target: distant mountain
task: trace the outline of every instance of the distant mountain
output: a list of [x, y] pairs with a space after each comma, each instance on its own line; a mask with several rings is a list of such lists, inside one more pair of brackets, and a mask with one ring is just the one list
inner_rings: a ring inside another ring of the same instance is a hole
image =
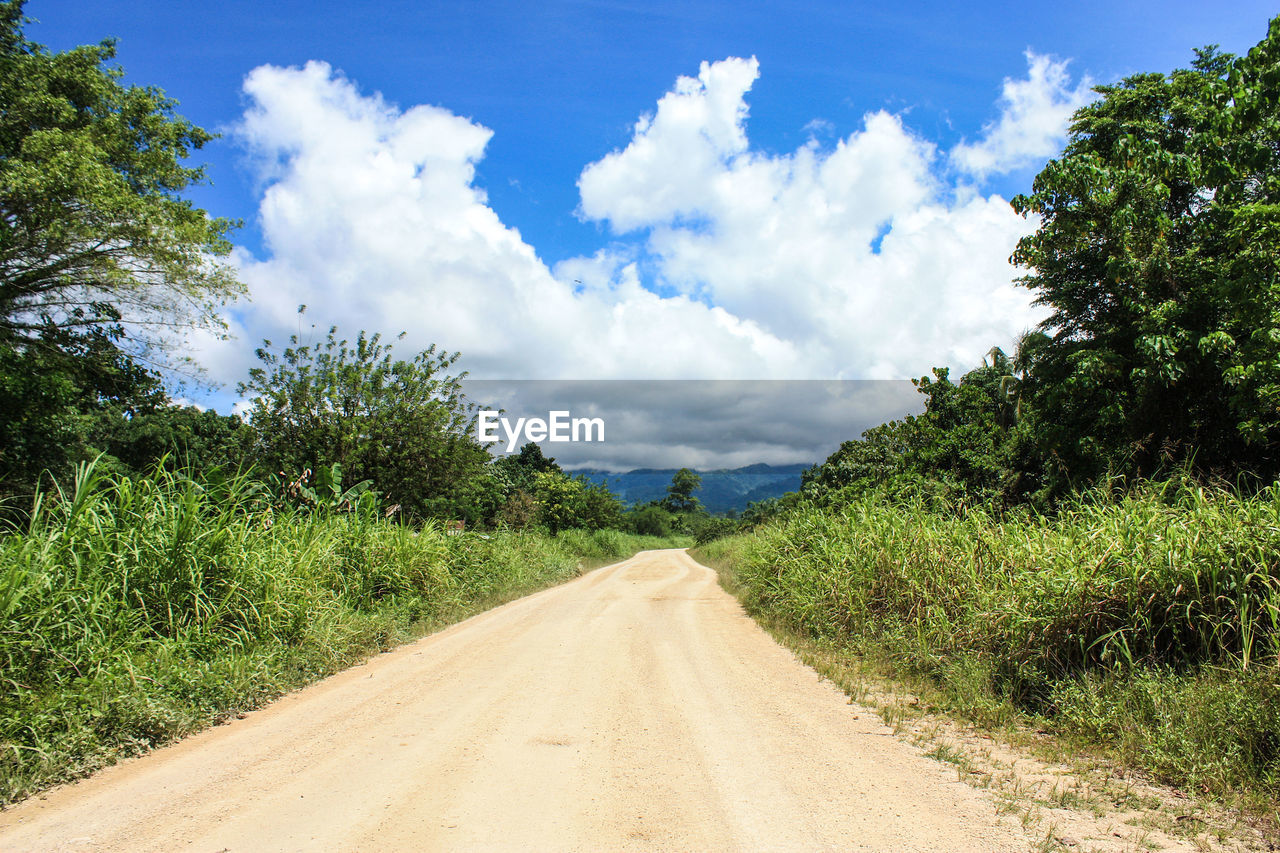
[[[719, 514], [734, 510], [741, 512], [750, 503], [800, 489], [801, 474], [810, 464], [775, 465], [755, 464], [741, 468], [697, 472], [702, 479], [702, 487], [695, 495], [710, 513]], [[621, 474], [595, 470], [579, 470], [570, 473], [585, 475], [591, 482], [604, 484], [628, 507], [664, 497], [677, 469], [637, 469]]]

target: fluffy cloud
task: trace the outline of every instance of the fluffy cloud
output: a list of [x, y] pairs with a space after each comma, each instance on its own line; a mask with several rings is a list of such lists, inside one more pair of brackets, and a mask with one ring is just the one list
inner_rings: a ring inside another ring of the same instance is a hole
[[[609, 224], [615, 239], [593, 256], [562, 260], [552, 269], [490, 207], [474, 176], [492, 131], [438, 106], [398, 107], [367, 93], [322, 62], [299, 68], [259, 67], [244, 82], [249, 106], [235, 134], [246, 146], [263, 187], [259, 213], [265, 256], [238, 255], [253, 300], [228, 318], [239, 342], [204, 341], [197, 355], [215, 377], [231, 382], [245, 375], [256, 339], [319, 336], [330, 323], [352, 335], [360, 329], [408, 332], [405, 348], [435, 344], [462, 353], [473, 376], [515, 378], [698, 378], [901, 377], [920, 374], [933, 364], [971, 365], [992, 345], [1005, 343], [1037, 318], [1006, 259], [1028, 226], [1003, 199], [948, 182], [949, 162], [962, 163], [970, 175], [994, 174], [1054, 136], [1037, 104], [1058, 104], [1066, 83], [1061, 66], [1030, 57], [1030, 79], [1005, 83], [1004, 113], [977, 142], [943, 154], [888, 112], [869, 113], [859, 130], [826, 149], [814, 142], [786, 155], [754, 152], [747, 133], [747, 96], [761, 69], [754, 58], [703, 64], [696, 78], [681, 77], [651, 115], [638, 120], [631, 143], [583, 169], [580, 215]], [[310, 306], [300, 322], [297, 305]]]
[[[948, 158], [905, 126], [900, 117], [881, 111], [865, 115], [862, 128], [825, 151], [815, 141], [786, 156], [753, 152], [746, 135], [746, 95], [759, 72], [756, 60], [731, 59], [702, 67], [697, 78], [681, 78], [652, 115], [639, 120], [629, 145], [586, 167], [579, 180], [583, 216], [604, 221], [622, 238], [638, 230], [663, 284], [754, 322], [777, 339], [793, 342], [808, 363], [832, 376], [885, 378], [922, 373], [931, 364], [973, 365], [992, 344], [1003, 344], [1039, 319], [1027, 292], [1015, 288], [1007, 257], [1029, 226], [998, 196], [983, 197], [970, 187], [944, 183]], [[1029, 80], [1006, 82], [1002, 116], [979, 142], [954, 151], [950, 159], [970, 164], [970, 174], [1004, 171], [1062, 136], [1063, 119], [1050, 128], [1044, 103], [1060, 111], [1066, 79], [1062, 66], [1029, 54]]]
[[[233, 351], [207, 341], [205, 359], [224, 379], [242, 377], [247, 366], [245, 339], [281, 339], [314, 322], [320, 334], [331, 323], [352, 336], [357, 330], [407, 331], [407, 348], [433, 344], [464, 353], [466, 367], [478, 375], [535, 378], [553, 376], [681, 376], [694, 368], [745, 376], [800, 370], [791, 344], [764, 333], [756, 323], [686, 297], [662, 298], [642, 287], [633, 270], [608, 262], [610, 276], [595, 288], [579, 288], [556, 278], [516, 230], [503, 225], [473, 181], [491, 131], [439, 107], [418, 106], [402, 111], [376, 95], [367, 96], [325, 63], [312, 62], [301, 68], [258, 67], [243, 86], [251, 104], [235, 134], [246, 144], [265, 188], [258, 212], [267, 258], [240, 257], [240, 272], [250, 288], [252, 307], [230, 318], [241, 342]], [[589, 260], [565, 268], [580, 279]], [[309, 307], [301, 322], [295, 312], [301, 303]]]
[[676, 217], [710, 213], [705, 207], [715, 199], [716, 184], [726, 159], [746, 153], [748, 145], [744, 124], [748, 113], [744, 97], [759, 75], [758, 61], [732, 58], [713, 64], [702, 62], [698, 78], [679, 77], [674, 90], [659, 100], [656, 115], [642, 117], [636, 125], [633, 140], [625, 151], [612, 153], [586, 169], [580, 181], [582, 209], [589, 218], [609, 219], [615, 228], [623, 231]]
[[976, 142], [957, 146], [952, 152], [952, 160], [959, 169], [980, 178], [995, 172], [1003, 172], [1032, 165], [1055, 155], [1058, 151], [1073, 113], [1093, 98], [1093, 82], [1086, 76], [1073, 88], [1064, 62], [1055, 62], [1051, 58], [1028, 51], [1026, 55], [1030, 74], [1026, 80], [1005, 79], [1001, 99], [1001, 114], [998, 120], [984, 128], [983, 138]]

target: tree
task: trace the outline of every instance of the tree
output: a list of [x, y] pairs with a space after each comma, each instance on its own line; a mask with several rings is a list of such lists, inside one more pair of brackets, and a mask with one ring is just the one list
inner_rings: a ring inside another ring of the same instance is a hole
[[611, 529], [621, 529], [624, 525], [623, 506], [616, 496], [603, 484], [593, 484], [580, 475], [577, 479], [583, 484], [582, 504], [579, 517], [580, 525], [585, 528], [594, 530]]
[[802, 474], [802, 495], [821, 503], [840, 502], [848, 497], [880, 488], [889, 494], [914, 493], [987, 501], [1021, 496], [1013, 455], [1015, 425], [1019, 416], [1013, 363], [996, 347], [982, 366], [963, 375], [958, 383], [951, 381], [948, 368], [934, 368], [933, 375], [912, 381], [926, 400], [924, 413], [874, 427], [863, 432], [861, 440], [844, 442], [827, 460]]
[[[908, 416], [902, 420], [891, 421], [863, 431], [861, 439], [845, 441], [828, 459], [802, 473], [802, 492], [808, 496], [822, 498], [827, 494], [841, 490], [860, 492], [881, 486], [905, 473], [907, 454], [922, 443], [923, 430], [917, 423], [917, 416]], [[753, 512], [757, 515], [772, 513], [772, 507], [764, 500]]]
[[1031, 269], [1023, 281], [1051, 311], [1032, 364], [1041, 446], [1056, 490], [1111, 472], [1148, 475], [1167, 465], [1191, 461], [1199, 468], [1231, 476], [1249, 471], [1272, 480], [1280, 460], [1280, 147], [1280, 18], [1275, 19], [1263, 41], [1242, 58], [1218, 53], [1213, 47], [1198, 50], [1192, 67], [1169, 74], [1140, 74], [1098, 89], [1101, 99], [1077, 112], [1065, 151], [1037, 176], [1031, 194], [1013, 199], [1018, 212], [1041, 219], [1040, 229], [1020, 242], [1012, 260]]
[[971, 498], [992, 499], [1000, 493], [1003, 479], [1009, 469], [1008, 442], [1013, 420], [1014, 401], [1008, 383], [1010, 363], [997, 347], [991, 354], [990, 362], [965, 374], [958, 383], [951, 383], [947, 369], [934, 368], [934, 378], [923, 377], [915, 382], [919, 391], [927, 397], [925, 414], [915, 422], [922, 428], [915, 447], [907, 454], [907, 465], [923, 478], [946, 484]]
[[546, 457], [538, 443], [528, 441], [516, 454], [504, 455], [494, 461], [493, 466], [508, 482], [511, 490], [519, 490], [530, 491], [533, 487], [535, 475], [545, 472], [563, 473], [561, 467], [556, 463], [554, 458]]
[[670, 513], [654, 502], [632, 509], [627, 515], [627, 522], [632, 531], [641, 535], [668, 537], [672, 534], [673, 522]]
[[[565, 529], [578, 528], [595, 530], [621, 527], [623, 523], [622, 508], [618, 500], [605, 486], [592, 483], [583, 476], [569, 476], [554, 466], [555, 470], [542, 470], [533, 474], [532, 497], [537, 508], [537, 520], [553, 534]], [[503, 511], [509, 526], [517, 526], [514, 522], [523, 514], [527, 498], [523, 489], [517, 489]]]
[[0, 495], [29, 497], [44, 473], [59, 479], [70, 476], [75, 464], [95, 457], [100, 432], [128, 419], [156, 411], [168, 403], [159, 378], [117, 347], [115, 332], [104, 327], [85, 330], [48, 329], [42, 346], [25, 348], [0, 339]]
[[662, 501], [665, 508], [674, 512], [690, 512], [700, 508], [700, 502], [692, 494], [701, 487], [701, 478], [696, 472], [687, 468], [681, 468], [673, 475], [672, 482], [667, 488], [667, 495]]
[[162, 344], [164, 330], [183, 325], [220, 326], [217, 308], [242, 290], [227, 265], [218, 261], [231, 251], [226, 236], [233, 222], [211, 218], [179, 194], [204, 178], [202, 169], [183, 166], [183, 160], [213, 137], [174, 113], [175, 103], [156, 88], [122, 85], [122, 70], [106, 65], [116, 56], [112, 41], [55, 54], [23, 37], [23, 0], [0, 2], [0, 232], [0, 341], [19, 348], [49, 341], [50, 331], [124, 325], [135, 345]]
[[696, 513], [685, 516], [685, 531], [692, 536], [697, 544], [701, 545], [737, 532], [740, 526], [738, 520], [725, 517], [714, 516], [704, 513]]
[[163, 458], [169, 470], [181, 470], [192, 476], [211, 475], [216, 471], [221, 476], [233, 475], [245, 468], [250, 450], [251, 430], [235, 415], [223, 415], [189, 406], [161, 405], [147, 411], [126, 413], [117, 405], [106, 410], [88, 439], [95, 448], [104, 452], [130, 472], [142, 474]]
[[580, 519], [583, 507], [584, 484], [557, 472], [543, 471], [534, 475], [534, 496], [539, 508], [538, 519], [553, 535], [562, 530], [582, 526]]
[[250, 421], [256, 437], [255, 457], [269, 470], [294, 477], [304, 470], [339, 464], [349, 483], [370, 479], [388, 504], [399, 504], [407, 517], [459, 517], [472, 502], [468, 486], [484, 472], [489, 456], [474, 436], [474, 406], [462, 396], [461, 377], [447, 374], [459, 355], [439, 352], [432, 345], [409, 360], [393, 360], [391, 348], [377, 335], [359, 334], [354, 344], [339, 338], [335, 326], [321, 345], [304, 345], [293, 335], [290, 346], [277, 355], [269, 340], [256, 352], [264, 366], [251, 369], [249, 381], [238, 386], [241, 394], [252, 398]]
[[522, 489], [518, 489], [509, 495], [498, 511], [496, 520], [500, 525], [515, 530], [523, 530], [529, 528], [537, 520], [538, 512], [538, 506], [532, 495]]
[[181, 197], [181, 192], [204, 178], [200, 169], [183, 166], [183, 160], [213, 137], [174, 113], [175, 103], [157, 89], [122, 85], [111, 41], [55, 54], [25, 39], [22, 0], [0, 0], [0, 492], [11, 496], [31, 491], [42, 472], [65, 477], [76, 462], [92, 456], [99, 429], [152, 411], [168, 403], [158, 376], [143, 365], [156, 358], [176, 327], [219, 327], [217, 308], [242, 290], [226, 266], [228, 220], [213, 219]]

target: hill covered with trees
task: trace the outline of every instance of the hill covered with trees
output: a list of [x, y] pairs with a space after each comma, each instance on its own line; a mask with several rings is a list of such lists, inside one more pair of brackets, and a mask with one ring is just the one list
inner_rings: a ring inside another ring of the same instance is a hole
[[[733, 469], [698, 470], [702, 485], [697, 493], [702, 506], [712, 514], [741, 514], [752, 503], [777, 498], [800, 487], [802, 473], [812, 466], [803, 464], [779, 465], [757, 464]], [[605, 486], [625, 504], [634, 505], [662, 499], [677, 469], [636, 469], [622, 473], [587, 470], [577, 471], [591, 482]]]

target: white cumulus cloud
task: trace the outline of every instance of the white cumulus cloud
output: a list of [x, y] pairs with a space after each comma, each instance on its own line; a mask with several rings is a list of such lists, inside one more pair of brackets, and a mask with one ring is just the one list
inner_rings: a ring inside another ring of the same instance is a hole
[[958, 145], [952, 152], [952, 160], [958, 168], [979, 178], [1035, 164], [1055, 155], [1059, 151], [1073, 112], [1093, 99], [1093, 82], [1086, 76], [1073, 87], [1064, 61], [1057, 61], [1029, 50], [1025, 54], [1028, 65], [1028, 78], [1024, 80], [1005, 79], [1000, 100], [1001, 113], [999, 119], [986, 126], [980, 141]]
[[760, 74], [757, 60], [731, 58], [714, 64], [702, 62], [698, 78], [680, 77], [674, 89], [659, 100], [656, 115], [642, 117], [636, 124], [633, 140], [624, 152], [614, 152], [585, 169], [579, 183], [584, 214], [592, 218], [606, 218], [623, 231], [671, 217], [699, 215], [716, 192], [713, 184], [727, 158], [746, 153], [748, 143], [744, 127], [748, 109], [743, 97]]
[[[416, 106], [404, 111], [375, 95], [367, 95], [325, 63], [312, 62], [301, 68], [257, 67], [243, 85], [251, 104], [235, 134], [249, 149], [264, 186], [259, 215], [267, 258], [240, 257], [240, 272], [250, 289], [252, 306], [231, 318], [240, 342], [220, 351], [215, 341], [206, 342], [203, 360], [227, 382], [243, 378], [252, 358], [248, 343], [267, 337], [280, 344], [299, 329], [313, 341], [334, 323], [349, 337], [361, 330], [409, 333], [401, 351], [433, 344], [464, 353], [464, 365], [476, 375], [512, 377], [686, 376], [703, 369], [745, 375], [797, 369], [791, 344], [771, 337], [750, 321], [685, 297], [662, 298], [641, 286], [635, 275], [613, 275], [597, 289], [584, 289], [556, 278], [516, 230], [503, 224], [474, 183], [475, 165], [482, 157], [492, 131], [437, 106]], [[301, 319], [296, 312], [300, 303], [309, 307]]]
[[366, 92], [325, 63], [257, 68], [244, 81], [249, 106], [234, 135], [245, 145], [263, 188], [259, 210], [264, 256], [236, 255], [253, 301], [228, 316], [238, 342], [203, 341], [195, 354], [215, 378], [232, 384], [246, 375], [258, 339], [320, 338], [331, 323], [351, 337], [361, 330], [409, 334], [396, 348], [405, 354], [431, 343], [464, 353], [461, 365], [480, 378], [897, 378], [919, 375], [935, 364], [968, 366], [1039, 319], [1007, 259], [1018, 238], [1031, 228], [1002, 198], [953, 182], [952, 161], [974, 176], [1044, 149], [1040, 103], [1060, 104], [1067, 85], [1063, 67], [1032, 56], [1028, 81], [1006, 81], [1002, 115], [977, 142], [943, 153], [890, 112], [869, 113], [856, 131], [825, 147], [814, 140], [789, 154], [761, 154], [749, 142], [747, 97], [761, 70], [755, 58], [703, 63], [696, 78], [683, 76], [636, 125], [630, 144], [586, 166], [580, 177], [580, 216], [607, 223], [613, 237], [596, 254], [549, 264], [493, 211], [474, 176], [493, 132], [438, 105], [401, 108]]
[[[582, 215], [605, 222], [622, 239], [639, 240], [655, 264], [662, 284], [757, 323], [765, 332], [797, 346], [807, 363], [831, 376], [880, 378], [917, 375], [933, 364], [972, 365], [993, 345], [1004, 345], [1039, 318], [1026, 291], [1016, 287], [1008, 259], [1018, 239], [1032, 227], [1003, 200], [945, 180], [948, 158], [906, 126], [899, 116], [881, 111], [865, 115], [860, 129], [825, 149], [814, 140], [790, 154], [770, 155], [753, 150], [748, 140], [746, 97], [759, 72], [756, 60], [732, 59], [703, 65], [697, 78], [681, 78], [652, 115], [639, 121], [629, 145], [584, 168], [579, 181]], [[1063, 69], [1031, 58], [1030, 80], [1006, 83], [1005, 115], [977, 145], [1001, 153], [1002, 162], [1028, 148], [1009, 115], [1040, 120], [1040, 115], [1021, 108], [1046, 80], [1062, 83]]]

